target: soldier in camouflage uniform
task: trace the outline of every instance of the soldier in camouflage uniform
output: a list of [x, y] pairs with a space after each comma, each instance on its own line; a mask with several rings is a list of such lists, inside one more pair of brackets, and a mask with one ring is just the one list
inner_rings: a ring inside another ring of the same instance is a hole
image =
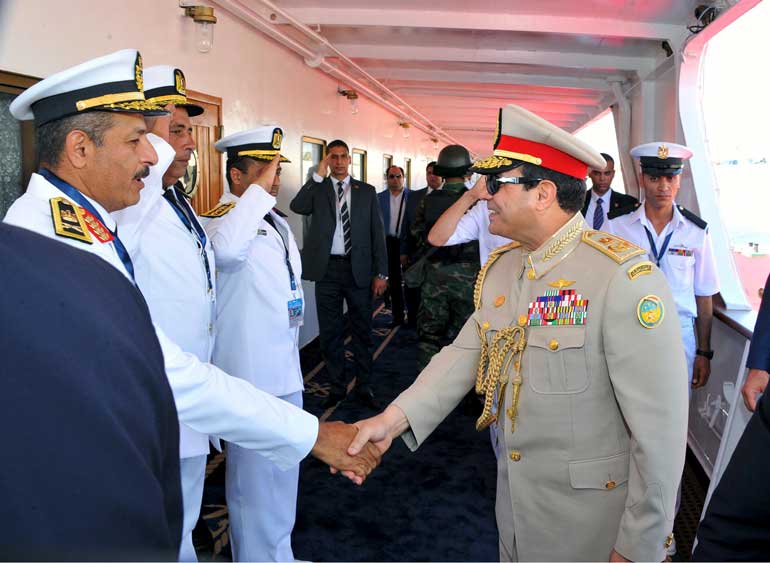
[[421, 371], [440, 349], [455, 338], [466, 321], [474, 311], [473, 300], [473, 288], [479, 269], [479, 250], [477, 241], [443, 247], [431, 247], [427, 240], [428, 234], [439, 217], [467, 191], [463, 176], [472, 163], [467, 149], [459, 145], [451, 145], [444, 148], [439, 155], [433, 172], [446, 180], [444, 186], [425, 197], [419, 207], [412, 228], [412, 234], [419, 242], [421, 252], [426, 259], [424, 280], [421, 290], [421, 301], [417, 318], [418, 348], [418, 366]]

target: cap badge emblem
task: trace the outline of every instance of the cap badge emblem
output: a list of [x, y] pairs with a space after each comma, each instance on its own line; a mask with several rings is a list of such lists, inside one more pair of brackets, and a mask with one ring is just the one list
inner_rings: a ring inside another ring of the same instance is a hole
[[181, 95], [186, 97], [186, 85], [185, 78], [183, 74], [179, 69], [175, 69], [175, 86], [177, 93]]
[[143, 71], [142, 58], [140, 53], [137, 53], [135, 64], [135, 80], [137, 88], [140, 92], [144, 92], [143, 77]]
[[669, 148], [665, 145], [660, 145], [658, 148], [657, 158], [661, 159], [665, 159], [669, 158]]
[[273, 132], [272, 141], [272, 147], [277, 150], [281, 148], [282, 138], [282, 133], [280, 129], [276, 128]]

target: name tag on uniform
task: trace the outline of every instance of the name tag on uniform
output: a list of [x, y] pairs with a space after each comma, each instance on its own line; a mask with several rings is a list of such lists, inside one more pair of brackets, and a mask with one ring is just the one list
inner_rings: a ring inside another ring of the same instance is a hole
[[693, 256], [693, 250], [685, 248], [671, 248], [667, 251], [669, 255], [682, 256], [686, 257]]
[[267, 236], [267, 231], [264, 229], [258, 229], [257, 235], [260, 236]]
[[289, 324], [291, 328], [297, 327], [303, 325], [303, 302], [302, 298], [298, 298], [293, 300], [288, 301], [288, 306]]

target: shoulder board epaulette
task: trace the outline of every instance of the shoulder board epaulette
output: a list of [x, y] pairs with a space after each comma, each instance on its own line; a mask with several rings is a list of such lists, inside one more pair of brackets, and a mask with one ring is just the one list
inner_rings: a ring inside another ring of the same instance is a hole
[[697, 226], [702, 229], [706, 229], [708, 223], [702, 219], [697, 215], [680, 205], [677, 206], [677, 207], [681, 214], [687, 219]]
[[508, 251], [516, 248], [520, 246], [520, 243], [514, 241], [495, 249], [489, 254], [488, 259], [484, 266], [480, 270], [475, 283], [474, 290], [474, 304], [477, 311], [481, 306], [481, 294], [484, 282], [487, 272], [492, 265], [496, 262], [498, 258]]
[[228, 213], [232, 208], [236, 205], [235, 202], [230, 202], [226, 203], [221, 203], [215, 207], [204, 213], [200, 214], [200, 217], [213, 218], [221, 217]]
[[582, 241], [592, 247], [613, 259], [616, 263], [621, 264], [636, 256], [646, 254], [645, 250], [624, 239], [607, 233], [603, 231], [591, 230], [587, 230], [583, 232]]
[[637, 202], [630, 205], [618, 208], [614, 208], [610, 210], [607, 214], [608, 220], [631, 213], [638, 209], [641, 205], [641, 203]]
[[66, 198], [62, 197], [50, 198], [52, 218], [55, 234], [59, 236], [74, 239], [89, 244], [93, 244], [93, 240], [80, 208]]

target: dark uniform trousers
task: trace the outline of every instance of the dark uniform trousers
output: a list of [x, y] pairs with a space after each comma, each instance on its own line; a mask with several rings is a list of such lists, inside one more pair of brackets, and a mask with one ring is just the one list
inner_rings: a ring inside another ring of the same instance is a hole
[[401, 251], [401, 241], [399, 237], [393, 236], [386, 236], [386, 242], [388, 265], [388, 290], [391, 301], [393, 322], [397, 324], [402, 324], [404, 319], [404, 294], [402, 285], [402, 275], [400, 259]]
[[355, 282], [349, 257], [330, 255], [328, 267], [323, 279], [315, 283], [316, 306], [319, 324], [321, 350], [326, 362], [326, 368], [330, 378], [332, 393], [345, 394], [346, 390], [344, 338], [344, 317], [339, 314], [343, 309], [343, 299], [348, 303], [348, 316], [351, 327], [351, 345], [357, 370], [357, 389], [368, 388], [372, 366], [371, 345], [371, 325], [372, 305], [371, 290], [370, 286], [358, 287]]

